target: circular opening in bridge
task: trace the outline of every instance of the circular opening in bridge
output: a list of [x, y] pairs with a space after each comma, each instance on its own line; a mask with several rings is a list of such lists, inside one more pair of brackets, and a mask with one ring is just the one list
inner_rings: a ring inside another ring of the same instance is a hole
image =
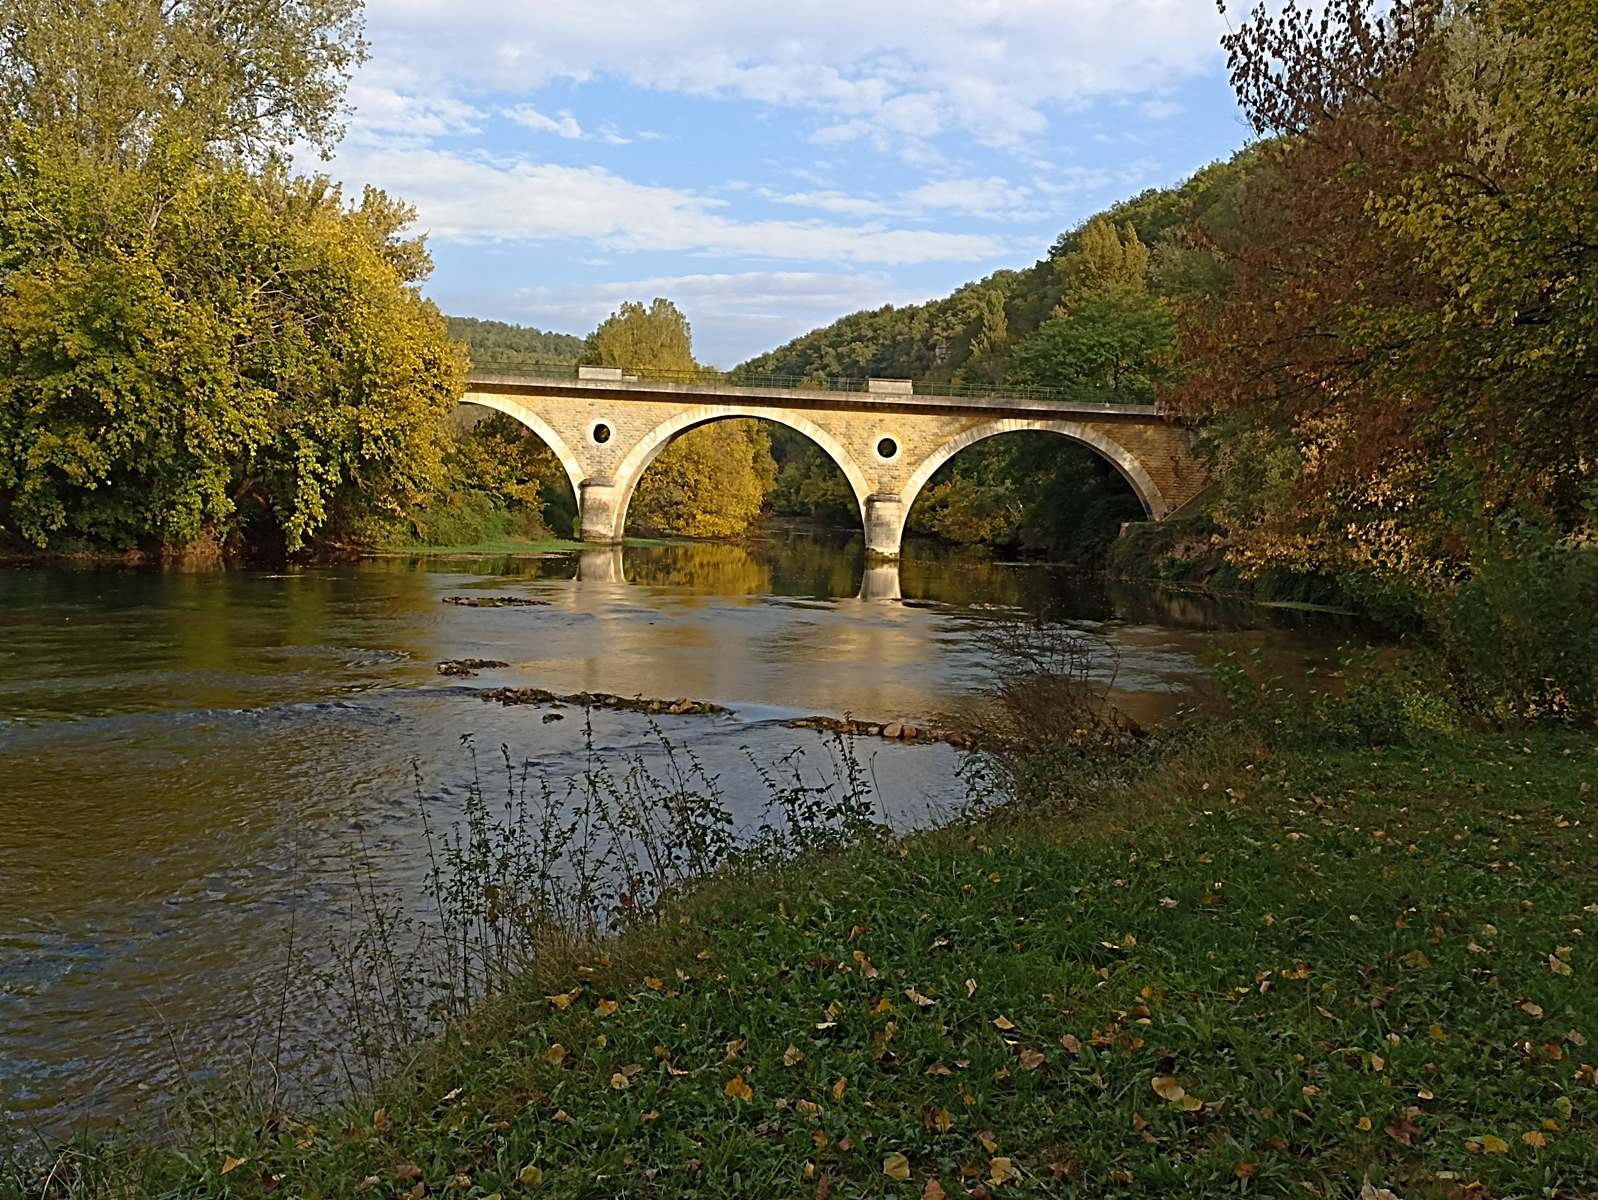
[[890, 437], [883, 437], [878, 442], [876, 448], [877, 455], [885, 461], [894, 459], [900, 450], [896, 441]]
[[601, 422], [594, 425], [591, 432], [591, 436], [594, 442], [602, 445], [608, 442], [612, 435], [611, 428], [606, 424]]

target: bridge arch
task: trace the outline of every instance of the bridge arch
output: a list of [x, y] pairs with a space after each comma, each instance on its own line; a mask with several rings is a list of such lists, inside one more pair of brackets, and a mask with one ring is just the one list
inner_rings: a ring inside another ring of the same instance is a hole
[[814, 442], [836, 465], [850, 484], [864, 523], [867, 498], [873, 491], [864, 473], [846, 448], [824, 429], [794, 412], [766, 408], [724, 405], [706, 405], [693, 408], [663, 421], [640, 438], [617, 467], [614, 479], [618, 492], [615, 514], [614, 539], [622, 540], [632, 497], [644, 473], [657, 456], [677, 437], [691, 430], [723, 419], [742, 418], [770, 421], [796, 431]]
[[568, 476], [574, 498], [582, 496], [581, 486], [587, 474], [581, 463], [565, 441], [550, 423], [513, 395], [469, 390], [462, 398], [462, 405], [476, 405], [509, 416], [536, 434], [556, 456]]
[[1142, 504], [1147, 514], [1155, 519], [1163, 518], [1170, 509], [1168, 502], [1137, 457], [1102, 431], [1074, 421], [1027, 419], [997, 419], [968, 430], [946, 441], [924, 458], [908, 478], [901, 491], [902, 514], [899, 518], [899, 542], [914, 502], [938, 469], [967, 447], [991, 437], [1012, 432], [1044, 432], [1058, 434], [1091, 448], [1116, 468]]

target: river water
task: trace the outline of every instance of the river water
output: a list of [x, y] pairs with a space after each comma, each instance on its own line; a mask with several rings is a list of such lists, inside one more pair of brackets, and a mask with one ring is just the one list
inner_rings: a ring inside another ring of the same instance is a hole
[[[817, 736], [782, 724], [810, 713], [924, 721], [985, 685], [988, 666], [973, 631], [996, 614], [1048, 611], [1104, 641], [1119, 706], [1145, 725], [1204, 699], [1216, 646], [1261, 647], [1286, 675], [1327, 660], [1349, 631], [1322, 619], [1129, 588], [1108, 590], [1039, 568], [909, 550], [901, 568], [865, 568], [859, 544], [785, 534], [744, 546], [692, 544], [509, 558], [386, 559], [288, 572], [0, 569], [0, 1151], [9, 1139], [53, 1138], [111, 1118], [134, 1118], [219, 1062], [233, 1070], [290, 1042], [292, 1062], [314, 1058], [323, 1029], [286, 970], [290, 926], [301, 945], [325, 943], [349, 899], [352, 848], [358, 840], [384, 880], [406, 882], [422, 871], [417, 789], [447, 809], [473, 776], [465, 734], [555, 780], [582, 773], [583, 714], [545, 722], [542, 709], [485, 703], [480, 690], [506, 685], [717, 701], [732, 716], [655, 718], [667, 736], [695, 748], [745, 821], [758, 819], [761, 793], [745, 752], [767, 762]], [[875, 742], [861, 746], [886, 819], [900, 826], [924, 821], [961, 801], [954, 749]], [[603, 751], [650, 753], [649, 719], [634, 713], [594, 712], [592, 738]], [[468, 657], [510, 663], [467, 680], [440, 676], [438, 662]], [[516, 596], [548, 602], [540, 607], [464, 607], [440, 602], [455, 596]]]

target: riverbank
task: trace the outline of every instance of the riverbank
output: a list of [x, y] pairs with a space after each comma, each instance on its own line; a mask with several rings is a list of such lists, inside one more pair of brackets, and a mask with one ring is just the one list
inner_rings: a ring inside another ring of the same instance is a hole
[[1394, 749], [1298, 742], [1273, 752], [1235, 726], [1187, 736], [1143, 766], [1109, 771], [1060, 808], [997, 811], [978, 821], [713, 882], [613, 942], [551, 950], [506, 998], [478, 1014], [380, 1097], [308, 1120], [190, 1127], [173, 1148], [79, 1148], [57, 1161], [47, 1194], [595, 1196], [1062, 1195], [1316, 1195], [1585, 1196], [1598, 1185], [1598, 980], [1586, 934], [1598, 913], [1598, 746], [1590, 732], [1472, 735]]

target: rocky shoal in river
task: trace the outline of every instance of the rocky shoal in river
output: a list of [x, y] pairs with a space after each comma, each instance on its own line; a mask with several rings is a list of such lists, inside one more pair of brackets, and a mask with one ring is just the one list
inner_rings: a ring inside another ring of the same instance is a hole
[[[627, 697], [605, 692], [562, 694], [538, 688], [494, 688], [479, 692], [480, 699], [509, 706], [554, 704], [673, 716], [690, 715], [728, 715], [732, 710], [711, 702], [686, 698], [668, 699], [637, 696]], [[872, 722], [816, 715], [785, 721], [783, 727], [860, 737], [873, 737], [915, 744], [941, 743], [964, 749], [974, 748], [978, 742], [974, 736], [948, 729], [919, 726], [904, 722]], [[465, 660], [459, 663], [440, 664], [440, 672], [455, 674], [470, 672], [445, 671], [445, 667], [505, 665], [481, 660]]]
[[443, 604], [475, 608], [523, 607], [550, 607], [550, 601], [514, 596], [474, 596], [454, 595], [441, 598]]

